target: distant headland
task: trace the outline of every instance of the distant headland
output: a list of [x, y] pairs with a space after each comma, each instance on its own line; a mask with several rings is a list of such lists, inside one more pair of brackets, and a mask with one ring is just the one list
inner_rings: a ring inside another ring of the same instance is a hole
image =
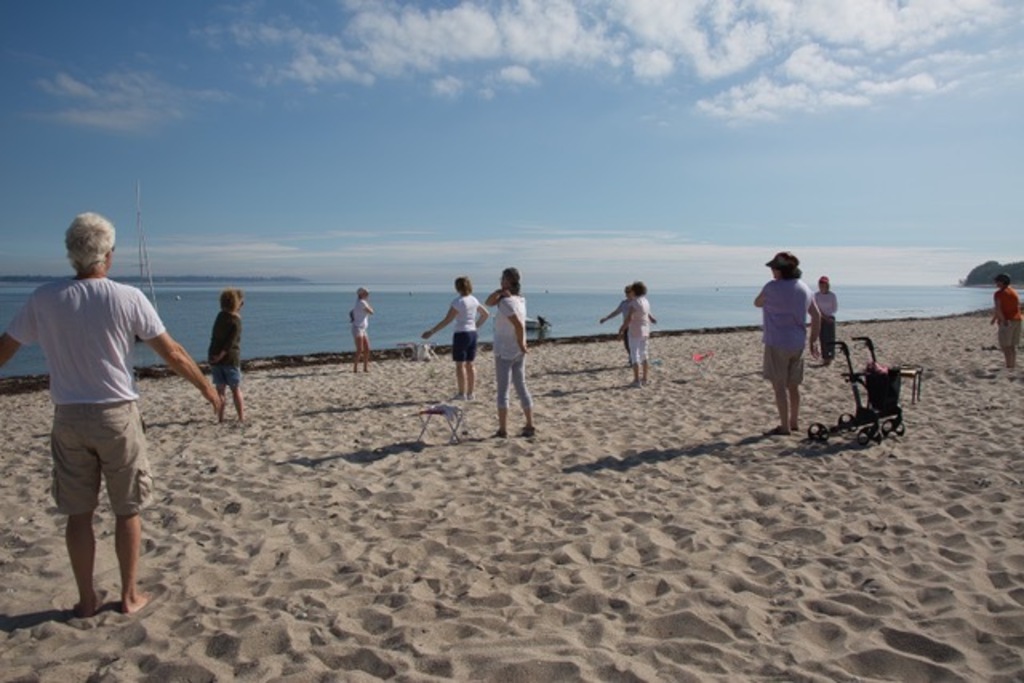
[[[300, 283], [309, 282], [304, 278], [289, 276], [201, 276], [188, 275], [184, 276], [153, 276], [153, 283], [201, 284], [230, 282], [235, 283]], [[32, 275], [13, 276], [7, 275], [0, 275], [0, 282], [47, 282], [60, 278], [56, 276]], [[112, 279], [128, 284], [140, 284], [143, 280], [137, 276], [112, 277]]]
[[965, 279], [961, 280], [962, 286], [992, 286], [994, 278], [1000, 273], [1005, 273], [1009, 275], [1012, 282], [1016, 284], [1024, 284], [1024, 262], [1016, 262], [1004, 264], [994, 261], [988, 261], [972, 269]]

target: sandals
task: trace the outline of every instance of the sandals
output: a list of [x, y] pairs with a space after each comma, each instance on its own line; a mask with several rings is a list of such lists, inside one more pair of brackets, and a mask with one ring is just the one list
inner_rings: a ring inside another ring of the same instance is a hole
[[762, 433], [765, 436], [787, 436], [792, 433], [788, 430], [784, 430], [781, 426], [777, 426], [773, 428]]
[[521, 436], [528, 438], [535, 436], [536, 431], [535, 427], [531, 426], [526, 426], [528, 427], [524, 427], [521, 433]]

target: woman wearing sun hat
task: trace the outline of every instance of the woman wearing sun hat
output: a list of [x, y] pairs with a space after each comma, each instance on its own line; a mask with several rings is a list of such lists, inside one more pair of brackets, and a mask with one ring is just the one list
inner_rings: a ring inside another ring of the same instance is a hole
[[799, 429], [800, 389], [803, 378], [803, 350], [808, 341], [807, 316], [811, 318], [809, 345], [813, 356], [819, 357], [818, 345], [821, 318], [811, 290], [800, 278], [799, 259], [790, 252], [779, 252], [766, 265], [771, 268], [772, 280], [766, 283], [754, 301], [755, 306], [762, 309], [764, 354], [762, 375], [772, 384], [780, 423], [765, 435], [787, 435]]
[[830, 365], [834, 358], [835, 352], [834, 346], [836, 325], [835, 316], [838, 309], [838, 302], [835, 293], [831, 291], [829, 276], [822, 275], [818, 281], [819, 291], [814, 294], [814, 299], [821, 315], [821, 325], [820, 336], [821, 354], [823, 361], [823, 365]]

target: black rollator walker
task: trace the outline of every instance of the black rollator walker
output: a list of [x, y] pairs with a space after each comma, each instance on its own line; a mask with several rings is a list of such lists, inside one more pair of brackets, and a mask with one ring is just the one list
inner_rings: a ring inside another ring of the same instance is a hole
[[[901, 371], [899, 367], [889, 368], [878, 364], [872, 339], [866, 337], [854, 337], [852, 341], [863, 342], [869, 351], [871, 359], [864, 372], [854, 372], [849, 346], [840, 340], [831, 344], [841, 350], [846, 359], [848, 370], [843, 376], [852, 387], [856, 408], [855, 414], [844, 413], [838, 419], [836, 426], [830, 428], [820, 423], [812, 423], [808, 429], [808, 439], [826, 442], [831, 434], [857, 430], [857, 443], [863, 446], [872, 441], [879, 443], [890, 434], [903, 435], [905, 431], [900, 403]], [[868, 399], [862, 403], [861, 389]]]

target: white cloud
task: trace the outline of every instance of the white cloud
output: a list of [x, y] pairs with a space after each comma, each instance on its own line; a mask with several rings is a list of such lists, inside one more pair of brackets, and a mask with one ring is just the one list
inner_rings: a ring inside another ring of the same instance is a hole
[[65, 73], [59, 73], [53, 80], [41, 80], [38, 84], [45, 91], [52, 95], [62, 97], [86, 100], [94, 100], [98, 98], [98, 94], [95, 89], [75, 79], [71, 76]]
[[[794, 112], [813, 113], [844, 107], [862, 107], [907, 97], [935, 96], [960, 87], [1018, 87], [1024, 5], [1014, 0], [819, 0], [812, 2], [785, 0], [460, 0], [442, 7], [404, 0], [344, 0], [332, 10], [316, 6], [304, 21], [275, 9], [272, 17], [260, 17], [257, 6], [247, 7], [245, 20], [192, 32], [216, 50], [241, 49], [258, 82], [269, 87], [293, 82], [313, 93], [350, 84], [371, 87], [381, 79], [422, 77], [434, 95], [453, 97], [470, 90], [489, 100], [507, 86], [539, 86], [545, 73], [572, 69], [632, 78], [645, 87], [661, 87], [669, 98], [691, 97], [695, 111], [728, 121], [771, 120]], [[151, 73], [123, 70], [92, 79], [60, 73], [38, 85], [61, 103], [53, 119], [75, 125], [136, 132], [191, 115], [198, 103], [225, 99], [222, 93], [182, 89]]]
[[442, 78], [436, 79], [432, 82], [433, 92], [437, 95], [444, 97], [456, 97], [460, 95], [464, 89], [464, 85], [461, 80], [452, 76], [446, 76]]
[[497, 12], [498, 24], [508, 57], [528, 63], [549, 63], [590, 64], [606, 62], [613, 45], [605, 34], [605, 28], [597, 16], [586, 11], [590, 3], [565, 0], [520, 0], [502, 5]]
[[1011, 13], [1020, 13], [1013, 2], [997, 0], [904, 0], [897, 2], [886, 0], [823, 0], [818, 2], [801, 3], [801, 7], [789, 15], [794, 33], [816, 37], [821, 41], [837, 45], [856, 46], [870, 53], [879, 53], [890, 50], [905, 52], [933, 46], [953, 36], [969, 34], [979, 29], [996, 25]]
[[653, 50], [636, 50], [632, 55], [633, 72], [640, 81], [661, 82], [673, 73], [675, 66], [674, 61], [671, 56], [659, 49]]
[[790, 80], [803, 82], [811, 85], [832, 87], [848, 83], [858, 77], [864, 70], [863, 68], [851, 67], [840, 63], [828, 57], [822, 47], [816, 44], [800, 46], [790, 56], [783, 65], [782, 71]]
[[446, 62], [459, 62], [492, 59], [501, 55], [502, 40], [496, 18], [486, 8], [465, 2], [449, 9], [423, 11], [417, 4], [397, 5], [393, 3], [360, 3], [345, 31], [357, 46], [353, 51], [371, 71], [393, 76], [406, 71], [434, 71]]
[[781, 83], [764, 77], [755, 81], [733, 88], [713, 98], [702, 100], [696, 104], [699, 110], [711, 116], [734, 121], [774, 120], [786, 113], [794, 111], [815, 112], [827, 109], [868, 106], [871, 100], [864, 94], [852, 94], [831, 90], [817, 90], [804, 83]]
[[955, 87], [955, 81], [940, 83], [936, 76], [924, 72], [902, 75], [873, 73], [865, 67], [849, 67], [827, 58], [819, 46], [805, 46], [793, 54], [776, 72], [732, 88], [697, 103], [697, 108], [708, 115], [732, 121], [773, 120], [791, 112], [819, 112], [833, 109], [863, 107], [868, 106], [880, 99], [904, 95], [915, 96], [931, 94]]
[[88, 84], [62, 72], [52, 79], [38, 81], [38, 86], [62, 103], [57, 111], [45, 117], [73, 125], [119, 132], [141, 132], [185, 117], [191, 110], [204, 103], [224, 101], [228, 98], [221, 92], [209, 90], [188, 90], [167, 84], [152, 74], [134, 71], [110, 72]]
[[500, 70], [498, 74], [498, 79], [503, 82], [511, 85], [528, 86], [537, 85], [537, 81], [528, 69], [522, 66], [509, 66]]
[[911, 77], [882, 81], [866, 81], [859, 84], [858, 89], [867, 95], [923, 94], [934, 92], [939, 89], [939, 85], [930, 74], [917, 74]]
[[693, 92], [698, 85], [697, 111], [729, 119], [776, 118], [790, 111], [819, 112], [835, 107], [861, 106], [903, 96], [943, 93], [954, 82], [1011, 77], [1013, 68], [982, 68], [987, 59], [1009, 64], [1020, 60], [1014, 45], [1019, 42], [1024, 8], [1015, 0], [824, 0], [813, 2], [779, 0], [462, 0], [441, 8], [400, 0], [347, 0], [330, 31], [331, 21], [320, 19], [312, 31], [282, 18], [205, 31], [220, 44], [227, 35], [248, 51], [269, 47], [286, 54], [267, 65], [268, 82], [292, 80], [310, 86], [350, 82], [371, 85], [378, 79], [422, 75], [436, 86], [451, 78], [492, 98], [498, 82], [536, 85], [540, 73], [564, 69], [623, 70], [644, 85], [672, 88], [674, 92]]
[[[269, 23], [261, 24], [240, 24], [232, 25], [227, 32], [240, 46], [253, 49], [268, 48], [281, 48], [291, 55], [283, 58], [280, 64], [271, 63], [264, 71], [264, 81], [270, 83], [295, 81], [312, 86], [322, 83], [351, 82], [370, 86], [376, 81], [375, 76], [358, 65], [356, 55], [346, 48], [340, 37], [304, 31], [296, 27]], [[211, 30], [205, 34], [220, 36], [223, 31]]]

